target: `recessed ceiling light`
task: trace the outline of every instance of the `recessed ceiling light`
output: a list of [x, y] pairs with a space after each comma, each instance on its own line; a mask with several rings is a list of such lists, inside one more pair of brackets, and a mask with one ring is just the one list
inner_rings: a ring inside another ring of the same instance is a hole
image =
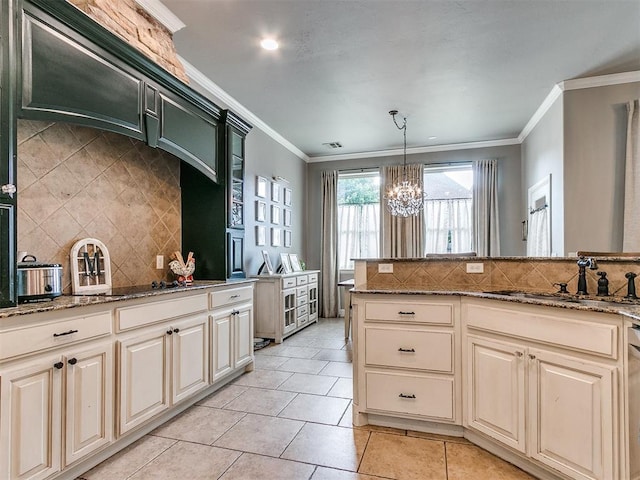
[[277, 50], [279, 46], [278, 42], [275, 39], [271, 38], [264, 38], [260, 43], [261, 47], [266, 50]]
[[428, 140], [433, 140], [437, 139], [437, 136], [432, 136], [428, 137]]

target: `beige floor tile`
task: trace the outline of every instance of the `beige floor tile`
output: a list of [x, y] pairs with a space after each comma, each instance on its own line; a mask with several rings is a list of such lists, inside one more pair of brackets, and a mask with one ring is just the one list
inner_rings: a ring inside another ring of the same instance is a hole
[[201, 480], [216, 479], [226, 471], [242, 453], [205, 445], [186, 442], [179, 442], [146, 465], [129, 479], [136, 480], [178, 479]]
[[303, 335], [304, 331], [291, 336], [286, 338], [283, 342], [287, 347], [292, 346], [307, 347], [311, 346], [312, 342], [314, 341], [316, 337], [308, 335]]
[[318, 354], [313, 357], [315, 359], [332, 361], [343, 362], [352, 362], [352, 356], [351, 352], [344, 350], [322, 349]]
[[206, 406], [216, 408], [220, 408], [239, 396], [241, 394], [249, 388], [247, 387], [238, 386], [232, 385], [228, 385], [223, 388], [215, 392], [197, 403], [197, 405]]
[[285, 346], [285, 344], [281, 344], [281, 346], [274, 347], [273, 349], [265, 348], [263, 353], [266, 355], [275, 355], [284, 357], [299, 358], [311, 358], [318, 354], [320, 350], [319, 348], [309, 347]]
[[328, 375], [341, 377], [348, 378], [353, 378], [353, 369], [351, 363], [339, 362], [330, 362], [326, 367], [319, 372], [319, 375]]
[[309, 346], [317, 348], [328, 349], [333, 349], [340, 350], [345, 346], [346, 342], [342, 334], [341, 336], [332, 338], [322, 337], [322, 336], [314, 338]]
[[347, 470], [356, 471], [363, 454], [370, 432], [333, 426], [307, 423], [294, 439], [281, 456], [283, 458], [324, 466]]
[[290, 359], [289, 357], [283, 357], [272, 355], [255, 355], [254, 365], [256, 369], [267, 370], [275, 370], [281, 365]]
[[156, 457], [161, 454], [175, 444], [176, 440], [150, 436], [145, 436], [82, 475], [81, 477], [90, 480], [104, 480], [123, 479], [127, 478]]
[[268, 370], [254, 370], [239, 377], [233, 381], [233, 385], [275, 389], [291, 376], [293, 374], [289, 372], [283, 372]]
[[353, 408], [353, 404], [350, 402], [349, 406], [348, 406], [343, 415], [338, 425], [342, 427], [353, 428], [353, 416], [352, 418], [353, 412], [352, 414]]
[[329, 396], [339, 397], [344, 398], [353, 399], [353, 380], [348, 378], [338, 378], [338, 380], [327, 394]]
[[310, 478], [315, 466], [302, 463], [248, 453], [244, 453], [220, 479], [221, 480], [302, 480]]
[[349, 400], [347, 399], [305, 394], [299, 394], [280, 412], [279, 417], [333, 425], [337, 425], [349, 404]]
[[297, 394], [292, 392], [257, 388], [248, 388], [247, 390], [226, 405], [224, 409], [252, 413], [275, 416], [283, 410], [294, 398]]
[[475, 480], [534, 480], [535, 478], [511, 464], [502, 460], [486, 451], [474, 445], [467, 445], [452, 443], [446, 443], [446, 451], [448, 480], [465, 480], [472, 478]]
[[241, 420], [214, 443], [215, 446], [276, 457], [280, 456], [295, 436], [303, 426], [305, 422], [280, 418], [249, 414]]
[[444, 443], [418, 438], [376, 432], [372, 432], [363, 457], [362, 462], [358, 470], [359, 473], [379, 476], [401, 480], [447, 480]]
[[279, 390], [283, 390], [295, 392], [322, 395], [326, 395], [337, 381], [337, 377], [313, 375], [309, 374], [295, 373], [278, 387]]
[[324, 467], [318, 467], [311, 478], [311, 480], [379, 480], [383, 477], [375, 477], [371, 476], [348, 471], [335, 469]]
[[299, 373], [316, 374], [326, 367], [329, 362], [321, 360], [297, 358], [290, 358], [276, 369], [278, 370]]
[[406, 434], [408, 436], [427, 439], [431, 440], [465, 444], [472, 444], [468, 440], [463, 437], [457, 437], [445, 435], [408, 430]]
[[157, 436], [210, 445], [218, 438], [234, 425], [245, 415], [244, 413], [199, 406], [193, 406], [181, 414], [154, 430], [151, 434]]

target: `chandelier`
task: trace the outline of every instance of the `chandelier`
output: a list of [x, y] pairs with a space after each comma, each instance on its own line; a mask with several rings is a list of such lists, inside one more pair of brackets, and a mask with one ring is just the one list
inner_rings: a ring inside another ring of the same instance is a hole
[[401, 127], [396, 120], [397, 110], [392, 110], [388, 113], [392, 116], [394, 123], [398, 129], [403, 130], [404, 145], [403, 154], [402, 180], [386, 186], [384, 198], [387, 203], [387, 208], [392, 216], [407, 217], [416, 215], [422, 210], [424, 201], [424, 195], [419, 183], [414, 183], [408, 179], [406, 167], [406, 117], [403, 117], [403, 122]]

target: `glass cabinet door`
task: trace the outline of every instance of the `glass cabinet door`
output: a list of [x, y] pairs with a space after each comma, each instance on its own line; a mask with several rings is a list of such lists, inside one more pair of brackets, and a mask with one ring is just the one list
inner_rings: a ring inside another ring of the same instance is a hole
[[229, 164], [230, 176], [229, 181], [230, 191], [229, 227], [240, 227], [244, 225], [244, 213], [243, 215], [244, 195], [244, 137], [243, 137], [231, 129], [229, 141], [230, 154], [230, 166]]

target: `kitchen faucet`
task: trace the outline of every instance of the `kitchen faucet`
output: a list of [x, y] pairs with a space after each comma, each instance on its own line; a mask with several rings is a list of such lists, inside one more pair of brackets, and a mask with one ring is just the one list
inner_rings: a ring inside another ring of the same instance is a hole
[[637, 299], [635, 284], [635, 278], [638, 274], [631, 272], [625, 274], [625, 276], [628, 280], [628, 285], [626, 298], [635, 299]]
[[579, 269], [578, 279], [577, 294], [580, 295], [587, 295], [586, 267], [592, 270], [597, 270], [598, 266], [596, 261], [593, 257], [588, 257], [580, 256], [577, 262]]

